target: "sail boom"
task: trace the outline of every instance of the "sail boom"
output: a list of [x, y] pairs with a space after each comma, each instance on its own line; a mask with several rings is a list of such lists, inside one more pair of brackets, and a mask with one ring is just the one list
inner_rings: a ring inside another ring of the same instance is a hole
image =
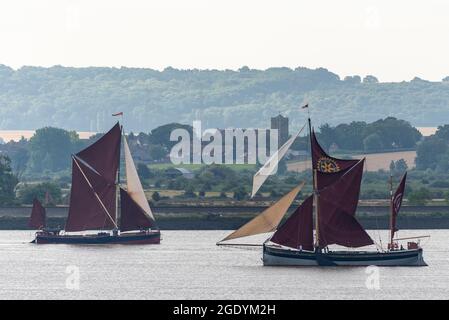
[[257, 247], [263, 247], [263, 244], [253, 244], [237, 243], [222, 243], [221, 241], [216, 243], [217, 246], [236, 246]]

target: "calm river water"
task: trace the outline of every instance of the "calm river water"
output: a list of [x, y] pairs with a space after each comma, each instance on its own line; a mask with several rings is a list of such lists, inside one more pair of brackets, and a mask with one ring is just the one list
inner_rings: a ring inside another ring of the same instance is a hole
[[[33, 237], [33, 233], [28, 231], [0, 231], [0, 299], [335, 299], [447, 299], [449, 295], [449, 230], [412, 230], [400, 232], [400, 236], [431, 234], [431, 239], [423, 241], [425, 259], [429, 267], [385, 267], [379, 269], [379, 289], [368, 289], [366, 285], [368, 275], [363, 267], [298, 268], [288, 267], [262, 267], [260, 248], [244, 249], [217, 247], [214, 243], [226, 235], [227, 231], [163, 231], [162, 245], [134, 246], [119, 246], [32, 245], [28, 243]], [[378, 231], [372, 231], [371, 236], [378, 239]], [[387, 231], [380, 231], [383, 238], [387, 239]]]

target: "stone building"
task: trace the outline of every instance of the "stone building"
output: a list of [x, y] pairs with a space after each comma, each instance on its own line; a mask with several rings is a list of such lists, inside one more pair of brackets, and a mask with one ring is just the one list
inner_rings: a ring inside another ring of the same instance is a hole
[[278, 147], [282, 146], [288, 139], [289, 137], [289, 121], [288, 117], [283, 117], [280, 113], [278, 116], [274, 117], [271, 118], [271, 129], [277, 129], [278, 131]]

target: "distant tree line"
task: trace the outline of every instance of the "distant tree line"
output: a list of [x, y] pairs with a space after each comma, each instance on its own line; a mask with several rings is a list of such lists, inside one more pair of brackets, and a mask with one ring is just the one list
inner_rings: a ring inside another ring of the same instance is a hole
[[[422, 138], [421, 133], [407, 121], [394, 118], [395, 117], [388, 117], [371, 123], [367, 123], [362, 121], [354, 121], [348, 124], [340, 124], [336, 126], [332, 126], [326, 123], [320, 126], [317, 131], [317, 136], [321, 145], [327, 150], [333, 147], [343, 150], [350, 151], [359, 151], [370, 152], [387, 151], [405, 149], [413, 149]], [[309, 136], [297, 140], [293, 147], [298, 150], [307, 148]]]
[[399, 83], [381, 83], [372, 75], [362, 78], [356, 74], [342, 79], [336, 74], [322, 68], [312, 70], [304, 67], [292, 68], [271, 68], [260, 70], [243, 67], [238, 70], [181, 70], [169, 67], [162, 71], [140, 68], [76, 68], [57, 66], [47, 68], [26, 66], [16, 70], [0, 64], [0, 129], [35, 129], [49, 126], [82, 131], [105, 131], [114, 121], [110, 116], [111, 112], [124, 111], [128, 129], [137, 132], [148, 130], [170, 122], [190, 123], [197, 118], [212, 128], [235, 127], [265, 127], [266, 119], [280, 112], [291, 119], [293, 126], [299, 127], [305, 116], [297, 108], [303, 101], [308, 101], [312, 109], [314, 121], [317, 126], [327, 122], [334, 125], [356, 119], [362, 121], [375, 121], [382, 115], [391, 115], [421, 126], [436, 126], [449, 117], [449, 82], [447, 77], [437, 83], [417, 78]]
[[[52, 127], [45, 127], [37, 130], [30, 140], [22, 139], [18, 142], [12, 141], [2, 145], [0, 143], [0, 152], [7, 155], [12, 162], [11, 165], [13, 170], [20, 176], [24, 174], [33, 174], [37, 173], [43, 175], [52, 172], [57, 172], [70, 169], [71, 159], [71, 154], [76, 153], [99, 139], [103, 134], [99, 133], [87, 139], [80, 139], [76, 132]], [[171, 131], [177, 128], [185, 128], [191, 131], [191, 126], [173, 123], [162, 126], [152, 130], [150, 133], [140, 133], [136, 135], [131, 132], [127, 137], [130, 148], [133, 155], [137, 162], [150, 162], [167, 160], [172, 145], [177, 142], [171, 142], [169, 138]]]

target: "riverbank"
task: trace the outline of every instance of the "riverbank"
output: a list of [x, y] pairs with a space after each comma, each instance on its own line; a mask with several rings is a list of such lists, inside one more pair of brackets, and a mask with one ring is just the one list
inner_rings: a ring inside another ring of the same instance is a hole
[[[201, 207], [185, 206], [166, 206], [153, 208], [159, 227], [163, 230], [231, 230], [237, 228], [264, 210], [265, 207], [256, 206], [250, 207], [233, 206], [223, 207], [205, 206]], [[398, 218], [398, 225], [400, 229], [449, 229], [449, 206], [404, 206]], [[357, 214], [358, 219], [363, 226], [368, 229], [387, 229], [389, 225], [389, 206], [359, 206]], [[13, 208], [0, 208], [0, 230], [23, 230], [28, 229], [27, 225], [30, 208], [26, 207], [17, 207]], [[63, 227], [67, 216], [68, 207], [51, 207], [47, 209], [48, 225], [54, 227], [58, 226]]]

